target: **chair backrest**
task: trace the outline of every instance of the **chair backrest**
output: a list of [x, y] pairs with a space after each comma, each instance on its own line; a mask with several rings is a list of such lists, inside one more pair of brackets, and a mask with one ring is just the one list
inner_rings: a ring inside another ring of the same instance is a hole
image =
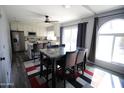
[[65, 47], [65, 44], [60, 44], [59, 47]]
[[47, 46], [47, 48], [58, 48], [60, 46], [58, 45], [49, 45], [51, 46]]
[[77, 56], [77, 51], [73, 51], [75, 52], [66, 52], [66, 58], [65, 67], [71, 67], [75, 66], [75, 64]]
[[49, 43], [43, 43], [43, 48], [47, 48], [48, 44]]
[[33, 44], [33, 50], [36, 51], [38, 50], [38, 44]]
[[44, 48], [43, 43], [38, 43], [38, 48], [40, 49]]
[[76, 63], [77, 64], [84, 62], [84, 57], [86, 52], [85, 49], [79, 49], [78, 52], [77, 56]]

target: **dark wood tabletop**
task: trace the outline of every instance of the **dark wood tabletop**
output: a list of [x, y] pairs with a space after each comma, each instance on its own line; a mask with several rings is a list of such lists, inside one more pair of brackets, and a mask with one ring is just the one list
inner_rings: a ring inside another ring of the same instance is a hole
[[43, 55], [49, 58], [50, 58], [52, 65], [52, 87], [56, 87], [56, 61], [67, 54], [65, 53], [71, 51], [76, 51], [74, 49], [72, 50], [68, 50], [64, 47], [59, 47], [57, 48], [50, 48], [44, 49], [40, 49], [41, 57], [41, 72], [40, 70], [41, 74], [43, 70], [42, 67], [42, 60], [43, 56], [42, 58]]
[[44, 49], [40, 49], [40, 53], [41, 52], [46, 56], [50, 58], [57, 58], [61, 57], [65, 55], [67, 51], [69, 52], [72, 51], [76, 51], [73, 49], [74, 50], [67, 50], [67, 49], [63, 47], [58, 47], [60, 48], [50, 48]]

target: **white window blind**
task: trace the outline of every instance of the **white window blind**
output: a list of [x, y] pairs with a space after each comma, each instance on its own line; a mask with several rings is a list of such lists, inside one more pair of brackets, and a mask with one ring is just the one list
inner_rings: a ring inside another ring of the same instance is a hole
[[66, 27], [65, 26], [63, 30], [62, 43], [65, 44], [65, 48], [68, 50], [75, 50], [76, 48], [77, 37], [78, 27], [77, 25], [74, 26]]

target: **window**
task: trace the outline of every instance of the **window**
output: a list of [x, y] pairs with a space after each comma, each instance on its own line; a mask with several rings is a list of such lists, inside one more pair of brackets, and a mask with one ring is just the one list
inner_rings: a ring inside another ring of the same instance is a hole
[[48, 31], [47, 34], [47, 40], [56, 40], [55, 34], [54, 31]]
[[75, 50], [76, 48], [77, 37], [78, 27], [76, 26], [71, 26], [69, 27], [64, 27], [63, 31], [62, 42], [64, 45], [65, 43], [65, 48], [68, 50]]
[[124, 20], [122, 19], [114, 19], [116, 20], [112, 20], [102, 25], [100, 29], [99, 29], [97, 42], [96, 53], [96, 59], [111, 63], [113, 62], [116, 63], [120, 64], [124, 64], [124, 28], [123, 23], [124, 25]]

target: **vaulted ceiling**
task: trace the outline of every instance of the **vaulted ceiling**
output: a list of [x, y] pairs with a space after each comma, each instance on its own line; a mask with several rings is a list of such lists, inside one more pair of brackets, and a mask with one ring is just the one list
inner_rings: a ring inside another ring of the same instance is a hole
[[60, 22], [61, 23], [70, 21], [75, 20], [86, 17], [91, 16], [95, 14], [97, 14], [109, 11], [116, 9], [122, 8], [124, 6], [116, 5], [71, 5], [71, 7], [67, 8], [66, 8], [62, 5], [18, 5], [20, 6], [16, 5], [6, 5], [2, 7], [6, 8], [5, 9], [8, 17], [10, 21], [15, 20], [20, 21], [24, 21], [39, 22], [43, 22], [45, 19], [44, 15], [48, 15], [50, 16], [50, 20], [56, 20]]

